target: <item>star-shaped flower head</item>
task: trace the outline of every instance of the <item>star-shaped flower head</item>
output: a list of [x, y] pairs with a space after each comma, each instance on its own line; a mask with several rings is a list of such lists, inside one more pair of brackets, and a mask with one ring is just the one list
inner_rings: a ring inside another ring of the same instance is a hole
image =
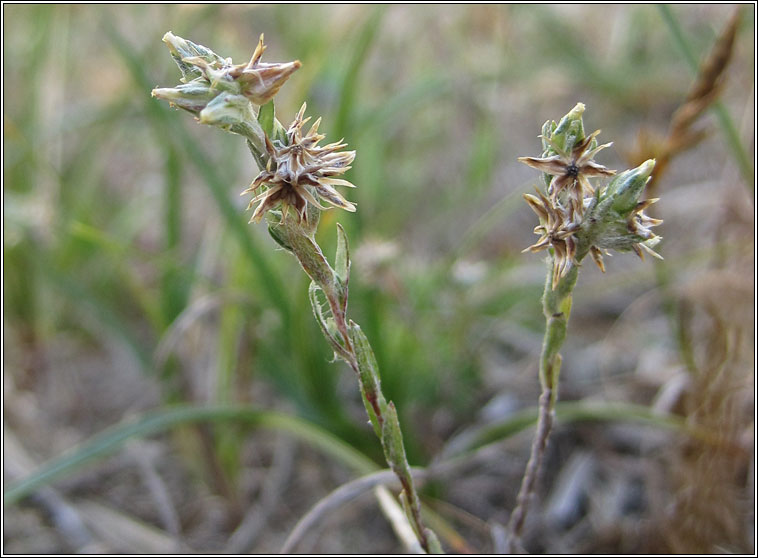
[[282, 205], [282, 221], [286, 218], [289, 207], [294, 208], [300, 221], [307, 220], [307, 203], [321, 210], [327, 210], [318, 202], [325, 201], [332, 205], [352, 212], [357, 208], [336, 190], [335, 186], [355, 187], [349, 181], [336, 177], [347, 171], [355, 157], [355, 151], [339, 151], [347, 145], [341, 141], [322, 146], [317, 145], [326, 136], [318, 133], [320, 117], [311, 127], [307, 134], [303, 134], [302, 127], [311, 117], [304, 118], [305, 102], [286, 133], [287, 144], [283, 145], [279, 140], [272, 141], [266, 136], [266, 149], [269, 157], [266, 167], [242, 194], [253, 193], [263, 186], [267, 188], [251, 200], [248, 209], [259, 202], [249, 222], [259, 222], [266, 211]]
[[[611, 144], [597, 146], [596, 138], [599, 130], [585, 137], [582, 120], [584, 105], [579, 103], [558, 123], [549, 120], [542, 126], [543, 152], [542, 158], [520, 157], [520, 161], [543, 172], [546, 193], [537, 190], [537, 196], [525, 194], [525, 198], [541, 222], [533, 231], [541, 237], [524, 251], [536, 252], [549, 248], [552, 256], [552, 289], [556, 289], [561, 280], [589, 254], [601, 270], [605, 271], [603, 255], [610, 254], [609, 250], [634, 251], [642, 258], [643, 250], [657, 257], [661, 257], [652, 250], [661, 239], [649, 230], [663, 221], [647, 216], [643, 211], [658, 199], [641, 201], [640, 197], [650, 179], [655, 166], [655, 160], [648, 160], [637, 167], [617, 174], [592, 160], [597, 152]], [[614, 176], [607, 185], [595, 189], [588, 179], [596, 176]]]
[[596, 153], [613, 144], [609, 143], [592, 148], [593, 143], [600, 130], [598, 130], [566, 149], [561, 148], [552, 138], [546, 135], [541, 136], [549, 146], [554, 155], [540, 158], [530, 157], [519, 157], [520, 161], [553, 177], [548, 187], [547, 192], [551, 199], [556, 200], [562, 191], [567, 190], [570, 198], [575, 202], [575, 206], [581, 217], [583, 209], [583, 198], [594, 193], [594, 188], [587, 178], [601, 176], [613, 176], [616, 172], [598, 164], [592, 160]]
[[560, 279], [565, 276], [574, 264], [577, 246], [575, 235], [581, 223], [571, 218], [577, 214], [573, 207], [573, 200], [569, 201], [570, 209], [565, 209], [561, 206], [554, 203], [537, 190], [537, 196], [529, 194], [523, 194], [526, 201], [539, 218], [540, 223], [533, 231], [541, 237], [535, 243], [522, 251], [538, 252], [548, 248], [553, 248], [553, 257], [552, 288], [554, 289]]

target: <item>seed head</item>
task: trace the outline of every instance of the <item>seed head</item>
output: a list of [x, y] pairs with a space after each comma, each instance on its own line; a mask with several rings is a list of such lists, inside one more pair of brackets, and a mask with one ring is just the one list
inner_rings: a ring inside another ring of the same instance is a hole
[[302, 127], [311, 117], [304, 118], [305, 102], [286, 132], [287, 145], [283, 145], [279, 140], [272, 141], [266, 136], [266, 150], [269, 158], [266, 167], [242, 194], [254, 193], [262, 186], [267, 188], [251, 200], [248, 209], [252, 208], [255, 203], [259, 203], [249, 222], [258, 222], [267, 211], [282, 204], [282, 221], [286, 217], [289, 207], [294, 208], [300, 221], [307, 220], [307, 204], [309, 203], [321, 210], [327, 210], [318, 202], [322, 200], [333, 206], [355, 212], [355, 206], [344, 198], [334, 187], [341, 186], [355, 187], [352, 183], [337, 177], [347, 171], [355, 157], [355, 151], [339, 151], [347, 145], [341, 141], [322, 146], [317, 145], [326, 136], [318, 133], [320, 117], [311, 127], [307, 134], [303, 134]]

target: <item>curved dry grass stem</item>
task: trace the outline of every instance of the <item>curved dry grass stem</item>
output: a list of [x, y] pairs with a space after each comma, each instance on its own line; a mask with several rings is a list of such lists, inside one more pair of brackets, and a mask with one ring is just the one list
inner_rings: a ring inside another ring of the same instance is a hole
[[[394, 472], [390, 470], [382, 470], [356, 479], [340, 486], [318, 502], [299, 520], [287, 538], [280, 551], [281, 554], [292, 553], [303, 540], [306, 535], [311, 531], [324, 519], [326, 515], [350, 502], [370, 490], [383, 486], [397, 488], [400, 484]], [[415, 470], [417, 478], [422, 478], [426, 471]]]

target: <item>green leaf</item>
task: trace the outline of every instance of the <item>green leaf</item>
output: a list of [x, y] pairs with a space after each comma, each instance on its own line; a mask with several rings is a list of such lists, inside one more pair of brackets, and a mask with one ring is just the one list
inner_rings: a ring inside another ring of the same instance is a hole
[[169, 31], [164, 36], [162, 40], [168, 46], [171, 56], [179, 68], [183, 76], [183, 81], [187, 82], [198, 77], [203, 76], [201, 70], [196, 66], [183, 60], [187, 58], [200, 57], [208, 63], [223, 65], [225, 61], [223, 58], [205, 46], [197, 44], [176, 35]]
[[331, 320], [324, 315], [321, 301], [318, 297], [318, 293], [321, 289], [316, 283], [312, 281], [309, 287], [309, 297], [315, 319], [325, 337], [335, 352], [335, 355], [340, 357], [349, 362], [349, 354], [335, 336], [334, 333], [336, 329], [333, 318]]
[[581, 103], [577, 103], [574, 108], [560, 120], [550, 137], [554, 145], [561, 149], [566, 153], [570, 153], [574, 146], [585, 138], [582, 116], [586, 107]]
[[286, 130], [279, 121], [276, 117], [274, 120], [274, 133], [273, 138], [281, 141], [281, 142], [286, 144], [287, 142]]
[[270, 235], [277, 243], [280, 246], [284, 249], [290, 252], [293, 251], [284, 234], [282, 234], [282, 230], [279, 225], [269, 224], [268, 227], [268, 231]]
[[655, 159], [649, 159], [634, 169], [630, 169], [621, 173], [614, 178], [603, 193], [606, 200], [612, 196], [611, 208], [621, 216], [626, 216], [636, 207], [641, 194], [650, 178], [655, 166]]
[[71, 452], [52, 460], [27, 477], [9, 484], [4, 493], [4, 505], [11, 505], [28, 495], [60, 478], [70, 475], [78, 471], [86, 464], [110, 455], [132, 438], [149, 436], [187, 424], [202, 422], [237, 421], [255, 427], [270, 428], [287, 432], [304, 442], [317, 448], [361, 474], [366, 474], [379, 469], [374, 462], [329, 432], [303, 419], [274, 412], [263, 411], [250, 407], [228, 406], [201, 407], [188, 405], [176, 407], [147, 414], [134, 421], [112, 427], [88, 440]]
[[389, 402], [384, 411], [384, 422], [382, 428], [382, 442], [386, 460], [396, 474], [403, 479], [411, 481], [410, 468], [407, 461], [402, 434], [396, 409], [393, 403]]
[[200, 123], [219, 127], [223, 129], [233, 129], [232, 126], [238, 126], [248, 123], [254, 123], [254, 117], [250, 101], [242, 95], [234, 94], [230, 92], [223, 92], [214, 97], [199, 113], [199, 121]]
[[347, 236], [342, 226], [338, 222], [337, 227], [337, 246], [335, 263], [336, 273], [345, 285], [348, 283], [351, 264]]
[[371, 400], [376, 401], [381, 413], [385, 412], [387, 405], [381, 390], [377, 361], [368, 340], [358, 324], [351, 320], [349, 324], [349, 335], [358, 364], [363, 401], [372, 424], [377, 435], [382, 439], [382, 431]]
[[421, 539], [417, 526], [413, 518], [414, 518], [412, 506], [408, 495], [404, 489], [399, 493], [399, 499], [409, 524], [412, 528], [415, 534], [417, 539]]
[[273, 99], [260, 107], [258, 115], [258, 120], [263, 130], [269, 138], [274, 138], [275, 124], [275, 111], [274, 102]]

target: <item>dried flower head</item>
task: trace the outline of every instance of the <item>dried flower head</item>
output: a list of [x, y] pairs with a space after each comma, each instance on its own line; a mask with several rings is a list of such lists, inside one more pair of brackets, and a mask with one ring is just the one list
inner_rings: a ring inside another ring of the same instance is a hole
[[[545, 150], [542, 158], [522, 157], [518, 160], [545, 173], [546, 193], [537, 191], [537, 196], [525, 193], [525, 199], [541, 221], [533, 231], [541, 237], [524, 251], [536, 252], [549, 248], [552, 255], [552, 289], [589, 254], [601, 270], [605, 271], [603, 255], [610, 254], [609, 250], [633, 251], [642, 257], [644, 251], [660, 258], [652, 249], [661, 239], [649, 229], [661, 224], [661, 220], [648, 217], [643, 211], [658, 199], [640, 201], [640, 197], [648, 182], [655, 166], [655, 160], [649, 160], [635, 168], [627, 170], [619, 174], [591, 160], [597, 152], [611, 144], [598, 146], [595, 140], [598, 130], [585, 138], [582, 121], [583, 104], [579, 103], [558, 123], [547, 121], [543, 127], [543, 146]], [[588, 179], [599, 176], [614, 176], [605, 187], [595, 189]]]
[[339, 151], [347, 145], [341, 141], [322, 146], [317, 145], [326, 136], [318, 133], [320, 117], [311, 127], [307, 134], [303, 135], [302, 126], [311, 119], [304, 117], [306, 106], [305, 102], [286, 133], [287, 144], [283, 145], [279, 140], [272, 141], [266, 136], [266, 149], [269, 157], [266, 167], [242, 194], [256, 192], [262, 185], [267, 188], [251, 200], [248, 209], [260, 201], [249, 222], [258, 222], [266, 211], [282, 205], [282, 221], [286, 217], [289, 207], [294, 207], [300, 221], [308, 219], [306, 211], [308, 202], [320, 210], [328, 209], [319, 204], [320, 199], [334, 206], [350, 211], [355, 211], [355, 206], [344, 198], [334, 187], [341, 186], [355, 187], [346, 180], [335, 177], [347, 171], [355, 157], [355, 151]]
[[568, 190], [570, 199], [575, 202], [575, 206], [581, 215], [583, 208], [583, 200], [585, 196], [593, 194], [594, 188], [587, 178], [601, 176], [613, 176], [616, 172], [598, 164], [592, 160], [596, 153], [613, 144], [609, 143], [592, 148], [593, 141], [600, 132], [600, 129], [575, 144], [568, 150], [564, 150], [554, 142], [552, 138], [546, 135], [541, 136], [550, 146], [556, 155], [541, 158], [527, 157], [520, 157], [518, 160], [553, 177], [548, 187], [547, 193], [553, 200], [557, 200], [557, 196], [564, 190]]
[[[576, 214], [573, 208], [565, 209], [559, 204], [553, 202], [537, 190], [537, 196], [529, 194], [524, 194], [524, 198], [539, 218], [540, 224], [533, 231], [540, 236], [536, 243], [522, 251], [538, 252], [549, 247], [553, 249], [552, 289], [556, 286], [559, 280], [564, 277], [575, 263], [577, 244], [575, 234], [581, 224], [573, 218]], [[569, 204], [573, 206], [573, 200], [570, 200]]]

